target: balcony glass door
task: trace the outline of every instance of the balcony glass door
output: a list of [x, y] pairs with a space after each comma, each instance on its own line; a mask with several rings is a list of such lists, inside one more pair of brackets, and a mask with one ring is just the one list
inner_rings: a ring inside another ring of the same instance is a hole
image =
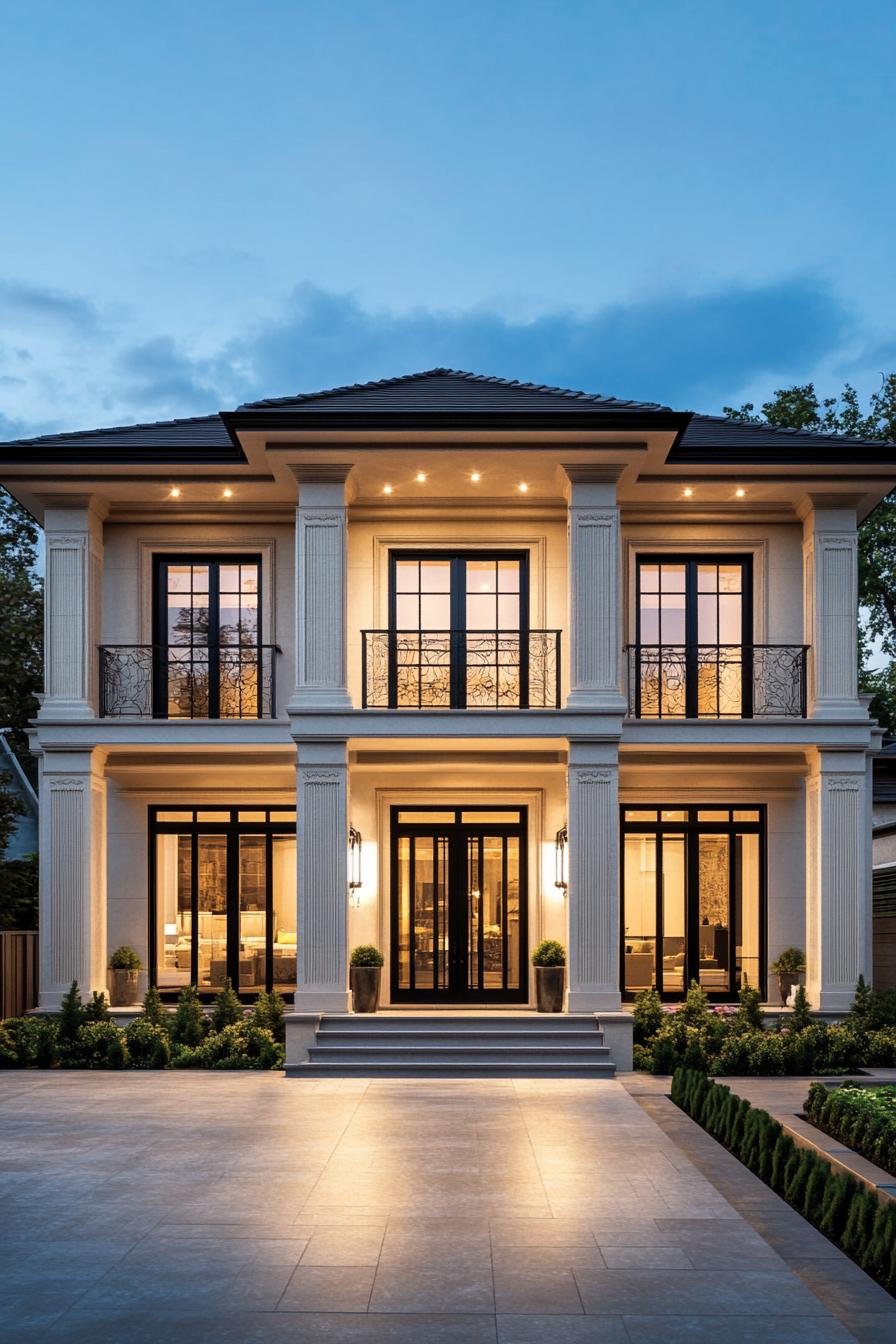
[[637, 628], [637, 715], [646, 717], [748, 717], [752, 712], [750, 559], [745, 557], [705, 558], [643, 556], [638, 560]]
[[399, 708], [477, 708], [524, 707], [529, 704], [528, 558], [523, 554], [475, 553], [454, 556], [393, 552], [391, 559], [389, 654], [389, 703]]
[[155, 657], [153, 706], [156, 717], [244, 718], [262, 716], [261, 632], [259, 610], [260, 563], [258, 557], [236, 556], [225, 559], [210, 557], [173, 558], [160, 556], [157, 561], [155, 584]]
[[469, 1000], [525, 1001], [528, 997], [525, 961], [526, 923], [525, 809], [444, 809], [394, 808], [392, 822], [392, 1000], [461, 1002]]

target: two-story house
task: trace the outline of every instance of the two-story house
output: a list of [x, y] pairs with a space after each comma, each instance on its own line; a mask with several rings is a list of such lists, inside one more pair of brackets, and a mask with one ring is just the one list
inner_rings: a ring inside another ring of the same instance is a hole
[[371, 942], [384, 949], [386, 1006], [501, 1008], [533, 1004], [530, 950], [545, 936], [568, 946], [568, 1012], [610, 1019], [646, 985], [675, 1001], [697, 980], [715, 1000], [732, 1000], [746, 979], [766, 991], [768, 964], [784, 945], [807, 949], [809, 999], [820, 1010], [846, 1009], [859, 974], [871, 975], [871, 760], [880, 736], [857, 689], [857, 526], [896, 483], [894, 446], [751, 425], [639, 403], [443, 370], [251, 404], [202, 418], [50, 436], [1, 445], [2, 481], [46, 528], [46, 688], [32, 736], [41, 764], [41, 1005], [55, 1008], [71, 980], [102, 990], [109, 948], [131, 943], [166, 999], [191, 982], [210, 998], [228, 975], [245, 997], [269, 987], [293, 999], [296, 1014], [347, 1013], [349, 948]]

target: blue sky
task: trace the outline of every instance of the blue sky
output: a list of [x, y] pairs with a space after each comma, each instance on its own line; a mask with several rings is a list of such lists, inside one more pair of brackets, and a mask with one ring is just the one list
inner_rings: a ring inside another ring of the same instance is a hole
[[203, 413], [256, 396], [285, 394], [444, 364], [710, 411], [809, 378], [828, 392], [850, 379], [866, 394], [896, 364], [892, 75], [896, 46], [892, 3], [752, 0], [744, 5], [682, 0], [504, 0], [205, 3], [8, 0], [3, 7], [4, 70], [0, 88], [0, 433], [10, 434]]

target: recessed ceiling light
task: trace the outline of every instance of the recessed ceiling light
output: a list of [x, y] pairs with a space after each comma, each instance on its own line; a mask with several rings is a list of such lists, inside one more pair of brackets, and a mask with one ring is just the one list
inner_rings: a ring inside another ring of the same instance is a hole
[[477, 471], [473, 471], [470, 476], [470, 480], [474, 483], [478, 483], [481, 479], [481, 474]]
[[519, 482], [518, 488], [520, 492], [525, 493], [528, 491], [528, 484], [525, 482]]
[[230, 498], [233, 496], [233, 492], [231, 488], [227, 487], [223, 489], [223, 498]]
[[419, 471], [416, 475], [415, 479], [419, 483], [424, 483], [427, 478], [425, 472]]
[[684, 496], [688, 498], [692, 497], [694, 492], [693, 493], [693, 488], [689, 487], [685, 487], [683, 491]]
[[383, 485], [383, 493], [389, 495], [393, 492], [393, 487], [389, 484]]
[[181, 493], [180, 488], [175, 486], [171, 488], [170, 493], [170, 497], [176, 498], [180, 497]]
[[740, 487], [735, 490], [736, 497], [741, 498], [745, 496], [746, 492], [744, 488]]

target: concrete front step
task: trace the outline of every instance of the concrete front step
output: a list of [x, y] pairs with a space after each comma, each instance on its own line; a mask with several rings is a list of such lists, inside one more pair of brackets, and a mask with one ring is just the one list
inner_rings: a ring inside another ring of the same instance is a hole
[[574, 1063], [555, 1060], [541, 1062], [527, 1061], [474, 1062], [381, 1061], [366, 1059], [362, 1062], [336, 1061], [311, 1061], [286, 1065], [286, 1073], [291, 1076], [314, 1078], [353, 1076], [466, 1077], [539, 1077], [544, 1076], [567, 1077], [586, 1077], [614, 1079], [616, 1066], [611, 1062]]
[[616, 1068], [595, 1015], [565, 1016], [527, 1013], [422, 1012], [418, 1014], [324, 1015], [315, 1023], [304, 1055], [292, 1056], [286, 1072], [305, 1077], [369, 1076], [585, 1076], [612, 1079]]

